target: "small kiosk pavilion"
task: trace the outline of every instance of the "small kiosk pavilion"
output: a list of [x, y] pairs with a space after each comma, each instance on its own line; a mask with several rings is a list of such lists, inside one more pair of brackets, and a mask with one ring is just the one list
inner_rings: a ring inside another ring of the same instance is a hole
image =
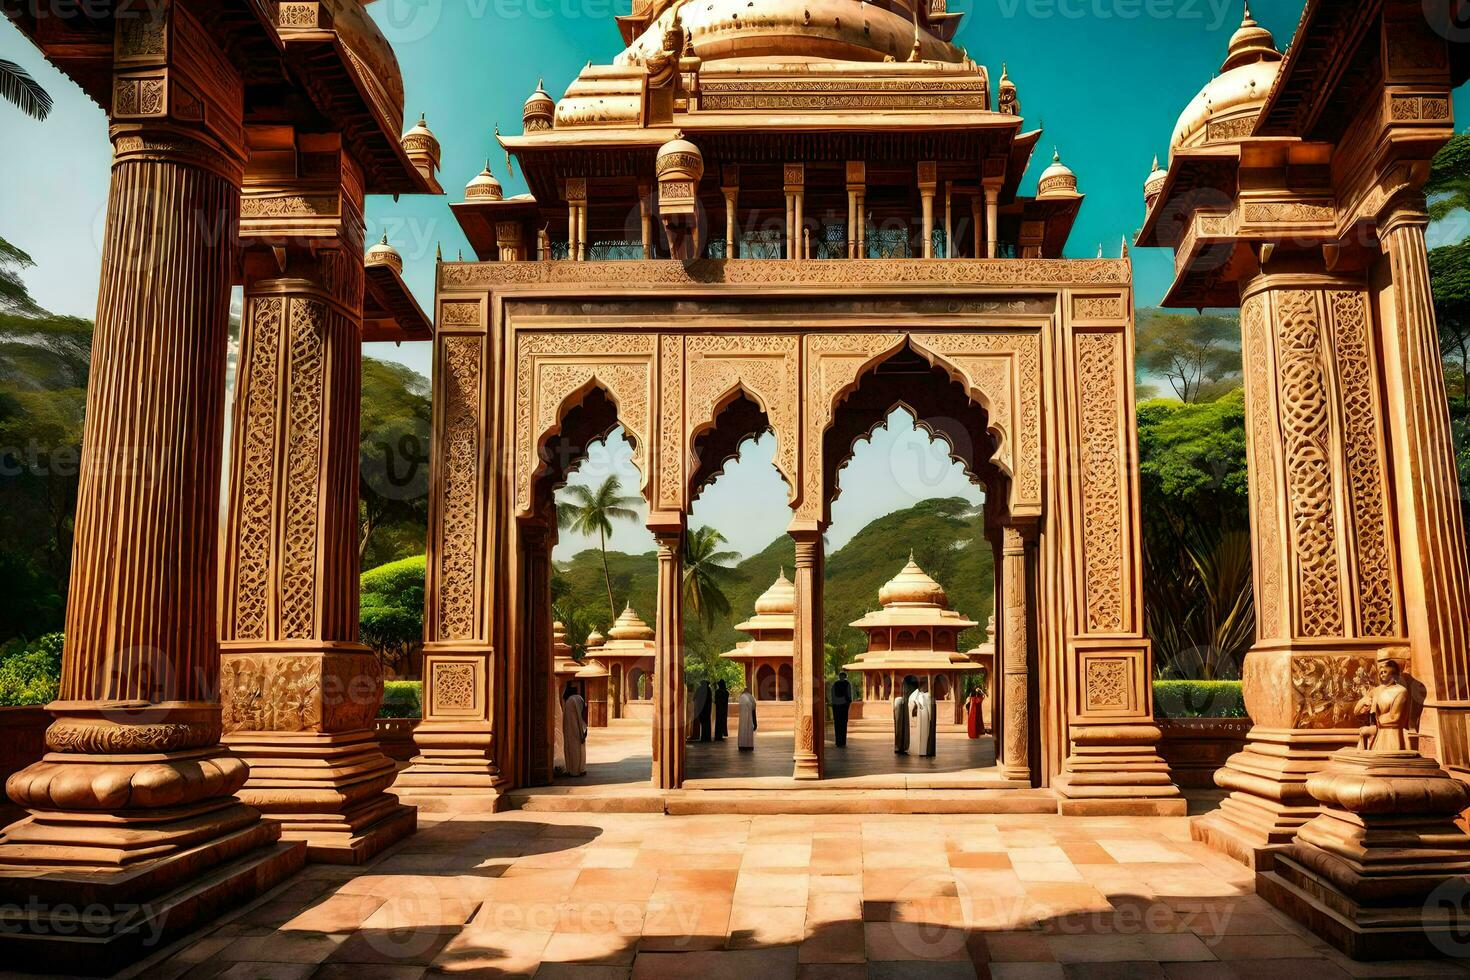
[[744, 671], [746, 689], [751, 690], [758, 701], [791, 701], [793, 697], [792, 648], [794, 632], [795, 587], [781, 569], [777, 579], [754, 603], [755, 616], [736, 625], [736, 629], [750, 635], [750, 639], [739, 643], [721, 657], [740, 663]]
[[914, 675], [936, 701], [950, 703], [953, 724], [965, 721], [961, 678], [982, 668], [958, 648], [958, 635], [978, 623], [949, 608], [944, 589], [917, 565], [911, 554], [904, 568], [879, 590], [880, 611], [869, 613], [851, 625], [868, 633], [868, 650], [843, 669], [862, 674], [865, 700], [889, 699], [902, 689], [904, 677]]
[[628, 604], [610, 629], [606, 641], [596, 647], [597, 657], [609, 671], [609, 701], [612, 718], [652, 718], [653, 702], [653, 681], [655, 657], [655, 632]]

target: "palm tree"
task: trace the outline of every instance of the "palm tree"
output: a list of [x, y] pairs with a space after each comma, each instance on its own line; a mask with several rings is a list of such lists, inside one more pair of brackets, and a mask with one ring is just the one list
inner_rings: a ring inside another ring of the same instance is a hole
[[720, 619], [730, 617], [731, 606], [722, 586], [731, 580], [735, 573], [729, 564], [740, 556], [734, 551], [719, 549], [728, 542], [717, 530], [709, 526], [692, 529], [685, 535], [683, 553], [683, 596], [686, 607], [696, 615], [707, 631], [713, 629]]
[[614, 621], [618, 614], [613, 597], [607, 557], [606, 539], [613, 531], [612, 521], [617, 520], [636, 520], [639, 514], [634, 508], [642, 502], [640, 497], [622, 495], [619, 478], [615, 475], [609, 477], [595, 489], [576, 484], [567, 486], [564, 492], [569, 499], [556, 507], [559, 529], [590, 537], [595, 533], [599, 539], [610, 614]]
[[37, 120], [43, 120], [48, 116], [52, 106], [52, 98], [38, 82], [24, 69], [14, 62], [0, 58], [0, 96], [17, 106], [21, 111]]

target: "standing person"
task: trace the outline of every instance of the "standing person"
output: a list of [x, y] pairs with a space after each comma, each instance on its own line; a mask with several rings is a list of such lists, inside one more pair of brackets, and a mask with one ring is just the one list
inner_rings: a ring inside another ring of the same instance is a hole
[[586, 770], [585, 744], [588, 733], [585, 702], [569, 681], [563, 693], [562, 704], [562, 720], [566, 775], [575, 777], [585, 775]]
[[912, 693], [917, 687], [917, 680], [910, 675], [904, 679], [901, 693], [893, 698], [894, 742], [894, 750], [896, 754], [907, 754], [910, 740], [909, 699]]
[[554, 743], [553, 773], [564, 773], [566, 768], [565, 738], [564, 731], [564, 711], [562, 698], [558, 697], [554, 699], [554, 716], [553, 721]]
[[712, 696], [711, 688], [707, 680], [701, 680], [694, 694], [694, 707], [697, 720], [693, 737], [699, 742], [708, 742], [712, 740], [711, 726]]
[[967, 701], [967, 734], [970, 739], [978, 739], [984, 732], [982, 713], [983, 698], [978, 687], [972, 690]]
[[757, 728], [756, 701], [751, 691], [747, 689], [742, 692], [739, 701], [738, 749], [742, 751], [753, 750], [755, 746], [755, 733]]
[[716, 740], [725, 740], [728, 736], [728, 710], [730, 698], [728, 687], [725, 680], [721, 679], [717, 682], [714, 692], [714, 736]]
[[852, 701], [852, 690], [845, 671], [840, 671], [837, 679], [832, 686], [830, 700], [834, 729], [834, 744], [838, 747], [845, 747], [847, 736], [847, 727], [850, 708]]
[[919, 689], [910, 696], [910, 726], [909, 741], [912, 754], [922, 757], [934, 757], [935, 751], [936, 718], [933, 699], [927, 690]]

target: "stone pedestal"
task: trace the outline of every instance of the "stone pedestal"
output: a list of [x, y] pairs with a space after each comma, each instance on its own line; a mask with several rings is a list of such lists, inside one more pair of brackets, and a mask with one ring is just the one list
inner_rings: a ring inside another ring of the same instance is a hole
[[1187, 802], [1174, 782], [1167, 764], [1158, 753], [1157, 747], [1162, 735], [1154, 724], [1076, 725], [1071, 730], [1072, 749], [1054, 786], [1059, 797], [1059, 812], [1064, 815], [1107, 815], [1184, 816], [1187, 811]]
[[1347, 748], [1334, 754], [1325, 768], [1307, 780], [1307, 788], [1323, 810], [1300, 829], [1291, 843], [1276, 853], [1273, 869], [1257, 876], [1257, 892], [1356, 959], [1436, 957], [1461, 953], [1464, 941], [1463, 898], [1470, 869], [1470, 837], [1459, 829], [1454, 819], [1470, 802], [1470, 792], [1435, 763], [1414, 752], [1374, 752]]

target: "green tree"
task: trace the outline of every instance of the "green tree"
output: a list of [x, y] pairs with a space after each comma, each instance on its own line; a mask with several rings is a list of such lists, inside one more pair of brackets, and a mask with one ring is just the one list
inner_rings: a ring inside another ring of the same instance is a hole
[[734, 581], [736, 574], [730, 563], [739, 559], [738, 552], [721, 549], [728, 541], [712, 526], [702, 526], [688, 531], [684, 537], [683, 552], [683, 577], [682, 588], [685, 608], [708, 630], [713, 630], [720, 621], [730, 621], [732, 608], [724, 588]]
[[609, 476], [595, 489], [579, 484], [568, 485], [562, 492], [567, 499], [557, 507], [558, 526], [563, 530], [589, 537], [596, 535], [599, 540], [609, 613], [614, 620], [618, 612], [613, 596], [611, 573], [608, 566], [606, 539], [613, 531], [612, 522], [616, 520], [637, 520], [638, 514], [636, 508], [641, 501], [640, 497], [623, 495], [619, 479], [615, 476]]
[[12, 103], [27, 115], [37, 120], [45, 120], [50, 112], [53, 104], [51, 96], [28, 72], [15, 62], [5, 59], [0, 59], [0, 97]]
[[360, 578], [359, 624], [362, 642], [374, 649], [384, 667], [401, 676], [410, 671], [414, 653], [422, 646], [426, 559], [424, 555], [417, 555], [380, 566], [363, 573]]
[[1237, 315], [1203, 315], [1170, 313], [1155, 309], [1139, 311], [1136, 329], [1137, 362], [1141, 371], [1165, 379], [1179, 400], [1188, 403], [1212, 398], [1238, 383], [1241, 372], [1240, 335]]
[[0, 312], [28, 314], [33, 316], [42, 312], [29, 293], [22, 277], [22, 271], [33, 266], [34, 262], [26, 252], [0, 237]]
[[365, 358], [362, 363], [362, 392], [360, 414], [359, 491], [359, 566], [369, 568], [423, 551], [427, 534], [428, 475], [431, 441], [431, 402], [429, 381], [404, 365]]
[[1441, 220], [1457, 210], [1470, 210], [1470, 133], [1460, 133], [1453, 136], [1436, 154], [1431, 163], [1430, 175], [1424, 186], [1424, 193], [1431, 199], [1428, 210], [1431, 220]]
[[49, 633], [27, 644], [15, 639], [0, 648], [0, 706], [44, 705], [58, 698], [64, 638], [61, 633]]
[[1470, 134], [1463, 133], [1454, 135], [1435, 155], [1425, 190], [1429, 198], [1429, 214], [1435, 222], [1431, 229], [1440, 239], [1451, 238], [1447, 243], [1430, 250], [1428, 259], [1432, 292], [1451, 419], [1451, 429], [1461, 490], [1462, 519], [1470, 529], [1470, 498], [1465, 491], [1470, 485], [1470, 238], [1451, 232], [1450, 216], [1470, 211]]

